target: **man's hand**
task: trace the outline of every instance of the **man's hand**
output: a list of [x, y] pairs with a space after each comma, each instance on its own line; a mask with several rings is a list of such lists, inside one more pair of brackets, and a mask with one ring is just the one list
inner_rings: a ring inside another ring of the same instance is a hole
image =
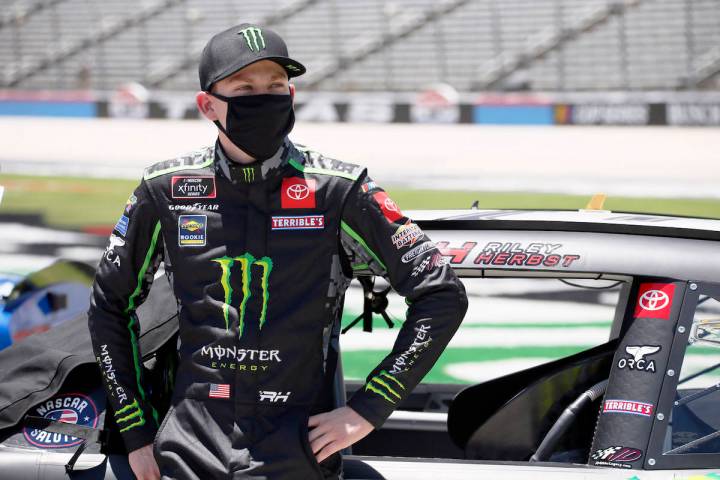
[[160, 475], [159, 468], [153, 454], [153, 447], [152, 443], [128, 453], [128, 458], [130, 466], [137, 479], [138, 480], [160, 480]]
[[342, 407], [326, 413], [316, 415], [309, 417], [308, 426], [313, 429], [309, 432], [310, 444], [318, 462], [323, 461], [331, 455], [355, 443], [370, 433], [374, 427], [365, 419], [352, 409], [348, 407]]

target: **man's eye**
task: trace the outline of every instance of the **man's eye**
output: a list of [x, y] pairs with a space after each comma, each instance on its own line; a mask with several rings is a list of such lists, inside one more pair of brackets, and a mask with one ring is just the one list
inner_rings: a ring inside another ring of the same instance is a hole
[[280, 83], [275, 83], [271, 85], [271, 88], [283, 88], [284, 86], [284, 84]]

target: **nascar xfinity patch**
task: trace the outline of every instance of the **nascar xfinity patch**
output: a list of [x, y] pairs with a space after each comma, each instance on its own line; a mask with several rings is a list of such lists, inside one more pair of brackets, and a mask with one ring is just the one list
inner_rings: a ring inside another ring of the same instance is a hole
[[171, 183], [171, 194], [173, 199], [205, 199], [216, 198], [215, 176], [172, 176]]

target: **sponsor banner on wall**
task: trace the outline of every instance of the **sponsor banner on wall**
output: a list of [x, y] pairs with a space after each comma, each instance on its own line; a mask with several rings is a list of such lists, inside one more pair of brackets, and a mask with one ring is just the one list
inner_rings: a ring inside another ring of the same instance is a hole
[[665, 105], [652, 103], [579, 103], [577, 104], [555, 104], [554, 109], [554, 123], [558, 125], [602, 125], [625, 126], [665, 125]]
[[[633, 126], [656, 125], [691, 126], [720, 126], [720, 97], [698, 92], [669, 92], [527, 93], [459, 94], [442, 85], [434, 85], [418, 93], [402, 92], [369, 92], [365, 93], [305, 92], [298, 94], [295, 104], [296, 120], [305, 122], [404, 123], [526, 125], [592, 125]], [[196, 119], [200, 117], [192, 92], [146, 91], [136, 85], [128, 85], [113, 92], [41, 91], [0, 90], [0, 115], [153, 119]]]
[[668, 103], [666, 106], [667, 125], [688, 126], [720, 126], [720, 103]]

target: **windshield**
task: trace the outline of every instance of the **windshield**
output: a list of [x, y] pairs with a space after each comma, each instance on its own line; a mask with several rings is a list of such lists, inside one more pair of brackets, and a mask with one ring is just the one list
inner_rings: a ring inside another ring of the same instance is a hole
[[[461, 327], [430, 373], [424, 379], [424, 383], [477, 383], [570, 355], [605, 342], [609, 339], [622, 282], [603, 280], [580, 280], [545, 278], [474, 278], [462, 278], [468, 294], [469, 309]], [[345, 379], [362, 380], [391, 349], [407, 308], [402, 298], [390, 291], [388, 313], [396, 326], [390, 330], [381, 317], [375, 315], [373, 333], [362, 332], [362, 322], [340, 337]], [[343, 318], [343, 328], [348, 325], [362, 312], [363, 300], [361, 287], [355, 280], [348, 290]], [[381, 290], [385, 284], [378, 281], [374, 290]]]

